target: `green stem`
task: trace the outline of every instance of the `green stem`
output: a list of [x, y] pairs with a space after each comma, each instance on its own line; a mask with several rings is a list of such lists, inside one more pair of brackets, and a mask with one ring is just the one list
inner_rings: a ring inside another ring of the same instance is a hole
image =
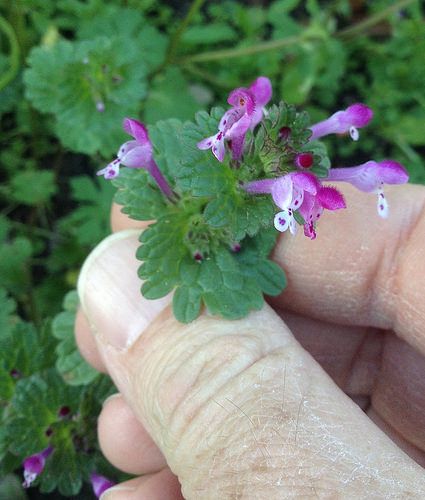
[[16, 76], [18, 72], [20, 65], [20, 50], [18, 42], [14, 31], [12, 27], [4, 17], [0, 16], [0, 31], [2, 31], [7, 38], [9, 43], [10, 49], [9, 60], [10, 58], [10, 66], [8, 70], [0, 77], [0, 90], [7, 86]]
[[347, 38], [351, 38], [365, 31], [372, 26], [377, 24], [386, 18], [394, 12], [403, 8], [414, 2], [414, 0], [400, 0], [392, 5], [374, 14], [362, 21], [352, 26], [350, 26], [336, 33], [336, 37], [344, 39]]
[[177, 51], [178, 46], [181, 38], [184, 33], [191, 22], [193, 18], [198, 12], [205, 0], [193, 0], [191, 5], [187, 14], [177, 29], [173, 34], [170, 39], [166, 58], [163, 66], [165, 66], [172, 62]]
[[199, 77], [206, 82], [214, 86], [228, 90], [233, 89], [231, 88], [237, 87], [237, 82], [224, 81], [219, 79], [214, 75], [197, 67], [197, 66], [190, 64], [186, 64], [181, 67], [192, 75]]
[[262, 42], [252, 46], [229, 49], [225, 49], [201, 53], [186, 57], [178, 61], [180, 63], [185, 64], [197, 62], [205, 62], [246, 56], [277, 49], [287, 46], [293, 45], [302, 41], [306, 37], [295, 36], [282, 39]]
[[[210, 51], [185, 57], [177, 61], [178, 63], [185, 64], [204, 62], [241, 57], [270, 51], [297, 44], [308, 39], [314, 39], [313, 35], [305, 34], [300, 36], [294, 36], [281, 39], [262, 42], [252, 46]], [[387, 8], [354, 25], [337, 32], [335, 36], [343, 39], [350, 38], [366, 30], [384, 19], [394, 12], [412, 3], [415, 0], [401, 0]]]

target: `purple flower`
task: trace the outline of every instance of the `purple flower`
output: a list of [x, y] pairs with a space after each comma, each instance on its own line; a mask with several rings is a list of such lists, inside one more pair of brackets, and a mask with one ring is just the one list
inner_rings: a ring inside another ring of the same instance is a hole
[[25, 459], [22, 464], [24, 469], [23, 473], [24, 477], [23, 487], [26, 488], [30, 487], [37, 477], [40, 475], [44, 468], [47, 457], [51, 454], [53, 450], [53, 446], [49, 446], [40, 452], [30, 456]]
[[274, 226], [278, 231], [283, 232], [289, 229], [292, 234], [295, 234], [297, 230], [297, 223], [294, 214], [297, 209], [304, 220], [304, 234], [312, 239], [316, 238], [315, 227], [315, 223], [322, 214], [324, 209], [334, 210], [346, 207], [345, 202], [343, 197], [339, 191], [332, 187], [326, 187], [322, 186], [319, 180], [312, 173], [306, 172], [292, 172], [282, 177], [251, 182], [244, 187], [246, 191], [253, 194], [267, 193], [271, 193], [274, 202], [282, 210], [274, 216]]
[[90, 475], [90, 478], [92, 486], [94, 493], [98, 499], [103, 493], [103, 492], [112, 487], [116, 484], [107, 478], [94, 472]]
[[383, 184], [402, 184], [408, 182], [408, 174], [403, 166], [397, 162], [392, 160], [385, 160], [378, 162], [372, 160], [358, 166], [343, 168], [332, 168], [329, 170], [327, 180], [349, 182], [361, 191], [377, 193], [378, 197], [377, 209], [380, 216], [384, 218], [388, 217], [388, 204], [383, 191]]
[[346, 207], [345, 201], [342, 194], [335, 187], [325, 186], [321, 186], [318, 190], [315, 197], [309, 193], [305, 194], [302, 206], [300, 207], [299, 211], [305, 221], [304, 226], [304, 234], [311, 239], [315, 239], [316, 237], [315, 224], [322, 214], [324, 209], [333, 210], [341, 209]]
[[129, 118], [125, 118], [123, 122], [123, 130], [135, 139], [126, 142], [121, 145], [117, 154], [117, 158], [110, 163], [104, 168], [98, 171], [96, 175], [102, 175], [107, 179], [111, 179], [116, 178], [119, 174], [119, 169], [121, 164], [130, 168], [144, 168], [151, 174], [164, 194], [171, 199], [172, 191], [166, 180], [162, 175], [153, 157], [153, 148], [149, 138], [147, 128], [137, 120]]
[[121, 145], [117, 154], [117, 158], [110, 163], [104, 168], [98, 171], [96, 175], [104, 175], [105, 179], [113, 179], [119, 175], [119, 169], [121, 164], [130, 168], [149, 168], [153, 160], [152, 151], [152, 146], [149, 139], [146, 127], [135, 119], [125, 118], [123, 122], [123, 127], [124, 131], [133, 136], [134, 140], [128, 141]]
[[334, 133], [341, 134], [349, 132], [352, 139], [356, 141], [358, 140], [359, 136], [358, 128], [361, 128], [367, 125], [373, 117], [373, 111], [367, 106], [361, 103], [357, 103], [350, 106], [345, 110], [336, 112], [327, 119], [316, 124], [310, 127], [312, 134], [309, 140], [314, 140], [326, 135]]
[[219, 123], [218, 132], [212, 136], [202, 140], [197, 145], [198, 149], [206, 150], [211, 148], [214, 155], [221, 163], [225, 155], [225, 139], [231, 141], [232, 158], [238, 160], [242, 155], [246, 132], [253, 129], [261, 120], [265, 111], [264, 107], [270, 100], [272, 93], [271, 81], [265, 77], [259, 77], [253, 82], [249, 88], [238, 88], [232, 91], [228, 97], [228, 103], [233, 107], [225, 112]]

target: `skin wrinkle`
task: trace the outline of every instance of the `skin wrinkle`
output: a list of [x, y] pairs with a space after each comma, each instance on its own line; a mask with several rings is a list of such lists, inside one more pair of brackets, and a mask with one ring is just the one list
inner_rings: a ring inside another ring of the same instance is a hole
[[[309, 393], [305, 389], [307, 368], [302, 369], [298, 363], [291, 362], [291, 355], [288, 360], [289, 351], [287, 347], [284, 351], [286, 362], [282, 363], [282, 353], [275, 353], [275, 355], [264, 358], [258, 363], [251, 365], [250, 368], [238, 376], [237, 385], [232, 391], [231, 384], [224, 389], [226, 396], [220, 399], [219, 394], [214, 393], [214, 400], [224, 404], [221, 406], [210, 400], [222, 413], [222, 406], [227, 406], [228, 411], [231, 406], [227, 400], [229, 399], [238, 406], [243, 409], [246, 414], [250, 416], [251, 422], [241, 443], [241, 421], [246, 420], [245, 416], [237, 411], [233, 422], [226, 431], [228, 435], [224, 435], [222, 427], [223, 414], [217, 416], [217, 410], [212, 410], [209, 404], [197, 414], [198, 424], [192, 420], [192, 428], [199, 429], [198, 435], [194, 435], [182, 434], [180, 441], [180, 448], [173, 451], [176, 463], [174, 465], [175, 472], [179, 472], [179, 468], [182, 464], [200, 464], [199, 458], [204, 458], [204, 463], [211, 466], [211, 449], [215, 446], [221, 456], [229, 455], [229, 447], [231, 450], [233, 444], [234, 449], [240, 451], [238, 456], [227, 456], [223, 466], [223, 462], [221, 462], [221, 468], [212, 472], [209, 469], [208, 474], [213, 476], [217, 484], [221, 483], [223, 478], [223, 468], [234, 468], [238, 461], [250, 459], [252, 467], [257, 467], [261, 464], [261, 460], [278, 460], [278, 464], [273, 470], [282, 466], [282, 455], [288, 455], [283, 459], [286, 459], [288, 464], [300, 462], [305, 464], [306, 459], [300, 461], [294, 454], [295, 452], [299, 454], [301, 450], [308, 455], [313, 462], [312, 468], [303, 466], [304, 471], [310, 470], [314, 470], [315, 461], [319, 461], [319, 466], [324, 460], [324, 465], [320, 466], [318, 471], [316, 471], [315, 476], [325, 475], [329, 464], [329, 459], [334, 464], [335, 457], [343, 463], [337, 465], [340, 467], [346, 460], [347, 451], [336, 452], [335, 448], [338, 444], [333, 435], [335, 431], [335, 423], [326, 432], [326, 426], [320, 425], [321, 433], [317, 433], [316, 439], [320, 438], [323, 443], [322, 447], [316, 448], [316, 456], [309, 451], [312, 446], [311, 439], [314, 439], [310, 436], [315, 428], [313, 424], [308, 422], [308, 414], [305, 413], [305, 405], [304, 400]], [[164, 350], [164, 338], [156, 339], [158, 343], [156, 347], [149, 337], [151, 333], [149, 329], [144, 333], [148, 343], [144, 345], [140, 340], [137, 344], [142, 345], [141, 350], [148, 352], [152, 363], [156, 364], [157, 360], [151, 353], [158, 353], [160, 344]], [[276, 433], [269, 431], [276, 425], [266, 414], [274, 408], [274, 417], [280, 418], [279, 429], [283, 428], [287, 433], [284, 440], [281, 439], [279, 443], [276, 443]], [[345, 476], [349, 484], [348, 488], [352, 487], [352, 483], [369, 480], [363, 469], [361, 474], [357, 471], [361, 470], [357, 466], [350, 469], [350, 474], [355, 476], [353, 480], [349, 477]], [[268, 372], [264, 367], [264, 362], [272, 363], [271, 359], [278, 359], [281, 371], [278, 377], [274, 375], [267, 377]], [[251, 415], [246, 409], [246, 404], [254, 406], [261, 396], [264, 406], [268, 406], [271, 401], [271, 409], [265, 407], [261, 414]], [[165, 352], [173, 352], [173, 335], [169, 334], [172, 320], [168, 319], [169, 324], [164, 326], [164, 335], [168, 335], [165, 340], [166, 344]], [[243, 474], [237, 480], [241, 483], [240, 488], [244, 488], [249, 493], [254, 486], [259, 488], [259, 485], [246, 485], [252, 474], [252, 469], [250, 473]], [[152, 387], [152, 381], [141, 376], [138, 382], [140, 384], [142, 393], [144, 386], [150, 387], [152, 394], [145, 398], [148, 400], [155, 400], [155, 391]], [[247, 403], [244, 395], [246, 387], [252, 387], [253, 383], [257, 385], [254, 392], [253, 396], [255, 400]], [[192, 474], [192, 476], [199, 476], [200, 480], [208, 473], [195, 466], [190, 469], [199, 473], [197, 474]], [[284, 380], [285, 382], [285, 392], [284, 396], [285, 404], [285, 412], [281, 412], [282, 404], [282, 386]], [[257, 326], [264, 326], [264, 317], [262, 312], [257, 315]], [[296, 353], [297, 345], [294, 341], [290, 344], [294, 350], [293, 359], [299, 361], [299, 353]], [[297, 366], [305, 375], [299, 376], [294, 387], [293, 381], [294, 373], [297, 373]], [[254, 440], [252, 436], [252, 421], [259, 429], [259, 433]], [[333, 411], [329, 412], [329, 407], [326, 412], [328, 418], [335, 419], [335, 413], [337, 410], [334, 405]], [[266, 443], [268, 453], [264, 453], [258, 452], [258, 446], [262, 447], [261, 443]], [[257, 454], [252, 464], [252, 457], [253, 443], [257, 443]], [[189, 331], [193, 326], [181, 326], [184, 335], [187, 336]], [[161, 425], [165, 424], [162, 417], [158, 417], [152, 424]], [[272, 399], [275, 402], [269, 400], [270, 387], [274, 385], [275, 391]], [[303, 471], [298, 468], [296, 469], [296, 477], [303, 476]], [[181, 478], [187, 481], [189, 485], [193, 484], [193, 477]], [[267, 480], [260, 473], [262, 469], [257, 474], [257, 483], [260, 479]], [[189, 453], [190, 456], [185, 456], [185, 449], [193, 449], [194, 452]], [[203, 438], [206, 433], [210, 434], [208, 442]], [[249, 382], [242, 382], [241, 379], [246, 379], [250, 372]], [[140, 357], [140, 363], [143, 367], [143, 363], [143, 351]], [[161, 379], [158, 379], [156, 387], [161, 387]], [[188, 442], [196, 443], [196, 446], [187, 446]], [[309, 481], [310, 477], [304, 477], [304, 483]], [[282, 365], [287, 366], [286, 373], [282, 369]], [[134, 355], [139, 356], [140, 352], [138, 348]], [[148, 409], [148, 410], [148, 415], [156, 412]], [[278, 402], [276, 405], [276, 394], [279, 394]], [[187, 337], [186, 341], [189, 346], [191, 341]], [[237, 399], [238, 397], [242, 398], [242, 405]], [[206, 326], [210, 322], [203, 319]], [[136, 367], [136, 371], [142, 371], [140, 367]], [[320, 397], [326, 398], [326, 394], [322, 394]], [[279, 487], [279, 495], [283, 492]], [[302, 387], [298, 384], [303, 380]], [[326, 458], [317, 459], [322, 455]], [[145, 367], [148, 373], [149, 373], [149, 367]], [[190, 491], [187, 498], [191, 498]], [[214, 324], [217, 320], [211, 319]], [[211, 330], [208, 335], [214, 334]], [[333, 491], [338, 491], [338, 486]], [[272, 329], [278, 326], [272, 325]], [[258, 384], [258, 380], [261, 380], [261, 384]], [[294, 400], [294, 392], [297, 396]], [[350, 422], [344, 424], [350, 426]], [[153, 336], [158, 335], [157, 331]], [[276, 446], [279, 448], [276, 453]], [[241, 448], [245, 444], [246, 448]], [[360, 435], [358, 439], [363, 438]], [[249, 498], [248, 495], [243, 498]], [[131, 361], [129, 364], [134, 365]], [[152, 377], [156, 378], [157, 374]], [[234, 321], [230, 324], [234, 325]], [[175, 355], [179, 355], [178, 351]], [[260, 373], [256, 373], [259, 369]], [[296, 435], [296, 443], [294, 439]], [[235, 481], [233, 473], [233, 481]], [[218, 498], [213, 496], [210, 498]], [[154, 332], [155, 328], [151, 330]], [[220, 447], [220, 440], [222, 444]]]
[[[354, 393], [355, 390], [357, 395], [364, 395], [368, 396], [373, 394], [380, 372], [380, 365], [382, 361], [382, 355], [385, 345], [386, 337], [392, 333], [387, 333], [377, 329], [371, 328], [366, 331], [364, 339], [355, 355], [353, 356], [352, 363], [347, 373], [346, 381], [342, 387], [347, 393]], [[365, 363], [368, 366], [365, 368]]]
[[[296, 416], [294, 420], [293, 418], [292, 425], [294, 421], [297, 422], [295, 427], [296, 428], [291, 431], [295, 434], [293, 435], [298, 435], [298, 431], [299, 421], [302, 413], [300, 411], [300, 404], [304, 404], [302, 398], [300, 402], [299, 400], [292, 411], [293, 416], [295, 414]], [[183, 444], [189, 442], [191, 441], [196, 442], [197, 442], [199, 447], [200, 442], [199, 437], [198, 435], [197, 438], [191, 440], [191, 439], [184, 436], [181, 436], [181, 440], [180, 440], [182, 448], [183, 446], [188, 447]], [[248, 435], [251, 437], [245, 439], [247, 442], [252, 441], [252, 423], [256, 420], [251, 418], [250, 420], [249, 418], [249, 431]], [[332, 437], [332, 433], [328, 430], [329, 431], [325, 433], [325, 437], [321, 436], [324, 443], [329, 443], [330, 437], [331, 439]], [[197, 460], [199, 464], [199, 459], [203, 456], [199, 454], [200, 450], [196, 453], [196, 448], [194, 453], [193, 449], [190, 453], [194, 455], [193, 460]], [[235, 432], [235, 436], [237, 436], [238, 441], [235, 445], [239, 444], [240, 445], [241, 434], [237, 432]], [[248, 456], [252, 458], [252, 447], [248, 446], [248, 452], [247, 450]], [[236, 428], [240, 426], [240, 421], [241, 417], [239, 413], [239, 417], [236, 420], [237, 424], [234, 424]], [[226, 445], [227, 451], [229, 448], [229, 439], [226, 439]], [[211, 432], [212, 428], [211, 421], [210, 423], [207, 428], [208, 428], [209, 432]], [[181, 450], [177, 450], [181, 453], [177, 453], [181, 459], [183, 451]], [[252, 364], [248, 371], [251, 371], [256, 366]], [[233, 463], [235, 462], [235, 457], [229, 457], [231, 458], [230, 462]], [[192, 429], [197, 428], [192, 419]], [[296, 443], [295, 442], [295, 447], [299, 447], [299, 444], [298, 439]], [[328, 455], [329, 451], [320, 451], [319, 449], [319, 453], [323, 453], [322, 454], [326, 452]], [[202, 419], [202, 415], [198, 415], [197, 419]], [[211, 413], [207, 407], [206, 409], [206, 413]], [[326, 462], [322, 469], [324, 471], [326, 467]], [[311, 448], [309, 447], [310, 443], [307, 443], [307, 449]], [[217, 393], [213, 399], [217, 400]], [[256, 443], [257, 441], [257, 446], [259, 442], [258, 438], [257, 437]], [[246, 482], [247, 478], [244, 478], [243, 482]], [[261, 454], [263, 458], [262, 458], [264, 461], [264, 454]], [[234, 449], [238, 449], [238, 445], [237, 447], [236, 445]], [[258, 456], [254, 458], [258, 461]], [[332, 428], [332, 432], [336, 429]], [[324, 445], [329, 447], [329, 444]], [[288, 400], [286, 400], [287, 402], [286, 404], [288, 405]], [[260, 360], [264, 362], [264, 359]], [[244, 372], [245, 375], [248, 372]], [[242, 418], [247, 418], [243, 416], [242, 416]], [[304, 419], [305, 417], [306, 416], [301, 417]], [[290, 426], [293, 428], [294, 426], [295, 425]], [[230, 446], [230, 449], [232, 449], [232, 446]], [[305, 440], [304, 436], [302, 439]], [[283, 373], [282, 375], [281, 379], [282, 377], [283, 379]], [[264, 371], [261, 372], [264, 374]], [[267, 454], [270, 456], [270, 453]], [[226, 462], [229, 463], [229, 460]], [[253, 379], [256, 380], [256, 378]], [[223, 450], [220, 451], [223, 452]], [[184, 479], [183, 482], [185, 482]], [[264, 398], [264, 393], [263, 396]], [[211, 415], [210, 418], [211, 420]]]
[[[162, 359], [160, 365], [173, 368], [164, 378], [164, 373], [158, 373], [155, 368], [158, 364], [151, 351], [147, 362], [139, 362], [144, 367], [135, 371], [141, 385], [149, 387], [152, 394], [161, 394], [156, 408], [151, 409], [150, 415], [157, 410], [163, 413], [159, 420], [166, 421], [171, 435], [180, 435], [180, 427], [187, 424], [187, 419], [193, 419], [191, 407], [200, 408], [200, 403], [197, 399], [198, 394], [193, 391], [194, 384], [200, 381], [199, 373], [203, 372], [201, 378], [209, 377], [209, 374], [204, 372], [207, 360], [215, 354], [211, 352], [211, 345], [219, 343], [214, 349], [221, 358], [216, 360], [223, 366], [223, 361], [222, 357], [223, 349], [220, 345], [223, 341], [230, 342], [235, 342], [235, 361], [226, 365], [226, 373], [221, 370], [216, 371], [220, 375], [220, 379], [210, 380], [209, 386], [211, 390], [224, 378], [224, 382], [238, 375], [241, 370], [245, 369], [245, 364], [241, 367], [237, 364], [242, 359], [240, 355], [242, 348], [247, 351], [247, 336], [243, 337], [239, 335], [227, 338], [226, 333], [226, 326], [220, 325], [219, 331], [220, 337], [213, 337], [211, 332], [206, 344], [199, 336], [199, 326], [186, 325], [186, 328], [179, 325], [181, 329], [185, 330], [186, 341], [184, 344], [195, 346], [191, 354], [182, 360], [178, 359], [180, 354], [171, 346], [166, 346], [165, 351], [171, 353], [167, 360]], [[261, 338], [261, 344], [266, 343], [262, 348], [253, 351], [266, 352], [272, 350], [277, 343], [281, 345], [282, 341], [277, 338], [276, 334], [272, 331], [255, 340], [258, 347]], [[170, 407], [170, 398], [175, 399], [174, 395], [176, 388], [175, 381], [179, 378], [184, 389], [183, 393], [178, 395], [178, 400], [173, 402]], [[180, 414], [177, 421], [174, 417], [177, 408], [183, 399], [187, 408], [184, 419]], [[197, 372], [194, 377], [188, 365], [188, 359], [192, 364]], [[206, 319], [206, 324], [211, 323], [217, 331], [216, 320]], [[234, 333], [233, 324], [227, 322], [228, 333]], [[174, 449], [175, 443], [163, 443], [169, 449]], [[191, 335], [191, 329], [197, 335], [194, 339]], [[196, 364], [200, 362], [201, 369], [197, 369]], [[166, 394], [161, 387], [168, 387]], [[248, 360], [248, 366], [256, 361]], [[155, 366], [151, 366], [151, 360], [155, 360]], [[187, 396], [187, 391], [191, 391], [189, 399]], [[209, 394], [203, 394], [204, 400]], [[168, 327], [162, 328], [167, 333]], [[176, 338], [177, 347], [180, 343]], [[254, 355], [249, 354], [249, 359]], [[149, 378], [145, 377], [147, 372]]]

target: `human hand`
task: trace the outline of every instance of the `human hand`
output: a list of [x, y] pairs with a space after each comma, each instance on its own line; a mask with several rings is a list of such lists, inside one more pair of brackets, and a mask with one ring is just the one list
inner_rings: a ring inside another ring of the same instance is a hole
[[[301, 236], [284, 236], [276, 246], [274, 258], [288, 273], [288, 289], [266, 307], [237, 322], [204, 315], [189, 325], [179, 324], [172, 316], [167, 300], [147, 301], [140, 296], [135, 255], [138, 232], [117, 233], [100, 244], [89, 257], [81, 273], [79, 288], [82, 305], [95, 336], [90, 333], [87, 319], [79, 313], [76, 327], [77, 339], [83, 355], [97, 368], [110, 373], [121, 394], [107, 401], [99, 418], [99, 439], [104, 454], [116, 467], [141, 476], [108, 491], [103, 496], [109, 500], [155, 499], [170, 500], [181, 498], [180, 483], [185, 498], [425, 498], [424, 470], [401, 450], [405, 451], [420, 464], [425, 465], [425, 325], [425, 233], [425, 188], [409, 185], [387, 190], [391, 205], [391, 216], [385, 221], [375, 216], [374, 200], [349, 188], [345, 189], [348, 209], [330, 214], [320, 222], [320, 236], [313, 242]], [[115, 230], [138, 225], [120, 214], [114, 207], [112, 223]], [[393, 438], [394, 442], [384, 435], [380, 428]], [[353, 400], [366, 410], [366, 415]]]

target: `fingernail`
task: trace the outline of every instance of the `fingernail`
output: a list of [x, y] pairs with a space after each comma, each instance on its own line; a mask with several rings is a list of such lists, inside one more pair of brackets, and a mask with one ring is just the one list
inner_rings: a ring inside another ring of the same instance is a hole
[[122, 397], [121, 393], [117, 392], [119, 393], [115, 393], [109, 396], [103, 401], [102, 405], [103, 407], [106, 406], [109, 401], [119, 398], [123, 398]]
[[137, 272], [141, 262], [136, 259], [136, 250], [140, 244], [138, 238], [141, 230], [128, 230], [111, 235], [96, 247], [86, 260], [81, 271], [78, 283], [79, 295], [82, 307], [89, 321], [91, 328], [101, 341], [108, 343], [115, 347], [122, 349], [130, 347], [143, 331], [152, 321], [170, 302], [169, 296], [156, 300], [147, 300], [139, 293], [142, 282], [138, 277]]
[[126, 498], [125, 492], [126, 493], [134, 492], [136, 489], [136, 487], [118, 485], [113, 487], [106, 490], [105, 491], [99, 498], [99, 500], [113, 499], [116, 498], [117, 500], [122, 498], [122, 499]]

